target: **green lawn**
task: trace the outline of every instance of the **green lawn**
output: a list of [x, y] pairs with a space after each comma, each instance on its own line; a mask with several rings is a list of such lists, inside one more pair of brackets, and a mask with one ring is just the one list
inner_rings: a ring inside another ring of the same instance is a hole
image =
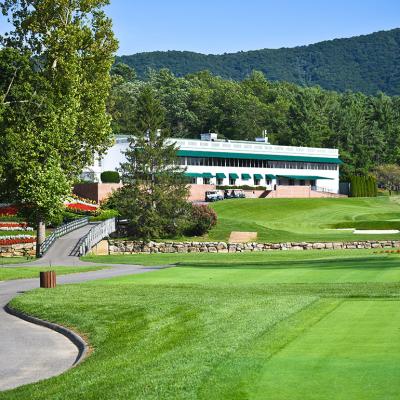
[[375, 400], [400, 398], [400, 256], [396, 254], [375, 254], [371, 251], [313, 252], [183, 255], [125, 256], [128, 262], [147, 260], [147, 264], [180, 263], [175, 267], [145, 274], [59, 287], [51, 291], [37, 290], [15, 298], [13, 305], [31, 314], [72, 327], [86, 336], [95, 351], [79, 366], [58, 377], [0, 394], [1, 399], [204, 399], [334, 399]]
[[218, 225], [202, 240], [227, 240], [232, 231], [241, 231], [258, 232], [258, 241], [269, 242], [326, 241], [382, 239], [389, 238], [400, 239], [400, 235], [355, 235], [351, 232], [332, 230], [336, 228], [387, 229], [400, 229], [400, 197], [379, 197], [375, 198], [281, 199], [243, 199], [227, 200], [211, 204], [218, 215]]
[[0, 267], [5, 265], [14, 264], [23, 264], [28, 263], [35, 260], [37, 258], [33, 257], [0, 257]]
[[0, 236], [9, 236], [24, 235], [35, 236], [36, 234], [36, 232], [35, 231], [25, 230], [11, 230], [7, 231], [0, 231]]
[[[19, 279], [34, 278], [39, 277], [39, 271], [47, 271], [49, 270], [56, 271], [56, 274], [62, 275], [80, 272], [86, 272], [100, 270], [106, 268], [105, 266], [93, 267], [31, 267], [6, 267], [0, 268], [0, 281]], [[1, 400], [1, 394], [0, 397]]]

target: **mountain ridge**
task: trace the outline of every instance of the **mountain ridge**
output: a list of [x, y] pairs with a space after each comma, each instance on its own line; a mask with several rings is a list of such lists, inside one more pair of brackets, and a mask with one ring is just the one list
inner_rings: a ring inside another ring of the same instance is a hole
[[380, 31], [365, 35], [335, 39], [289, 48], [250, 50], [233, 53], [213, 54], [205, 54], [188, 51], [159, 51], [138, 53], [128, 56], [118, 56], [115, 62], [123, 62], [134, 68], [140, 78], [144, 77], [149, 69], [169, 68], [177, 77], [204, 70], [208, 70], [215, 75], [228, 79], [241, 80], [254, 70], [262, 71], [270, 81], [285, 81], [307, 86], [313, 86], [318, 85], [325, 89], [343, 92], [347, 90], [362, 92], [368, 94], [375, 94], [380, 91], [390, 95], [400, 95], [400, 27], [386, 31]]

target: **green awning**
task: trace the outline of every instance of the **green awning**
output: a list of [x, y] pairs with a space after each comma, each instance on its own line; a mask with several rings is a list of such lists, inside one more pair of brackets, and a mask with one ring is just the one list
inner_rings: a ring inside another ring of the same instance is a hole
[[259, 180], [263, 179], [263, 175], [261, 174], [257, 174], [259, 173], [253, 175], [254, 177], [254, 179]]
[[214, 176], [210, 173], [203, 173], [202, 176], [204, 178], [211, 178]]
[[244, 174], [241, 174], [241, 179], [243, 180], [247, 180], [251, 179], [251, 175], [246, 173], [242, 173]]
[[300, 156], [278, 155], [265, 154], [243, 153], [218, 152], [200, 151], [182, 150], [178, 150], [178, 156], [203, 157], [227, 158], [244, 159], [270, 160], [273, 161], [293, 161], [314, 162], [323, 163], [338, 164], [342, 164], [342, 162], [339, 158], [335, 157], [322, 157]]
[[273, 179], [276, 179], [276, 176], [272, 174], [266, 174], [265, 177], [267, 179], [271, 179], [269, 180]]
[[227, 178], [225, 177], [227, 176], [223, 173], [216, 173], [216, 178], [221, 179]]
[[236, 173], [229, 173], [229, 177], [232, 179], [238, 179], [239, 177], [240, 176]]
[[297, 180], [317, 180], [321, 179], [332, 180], [334, 179], [332, 178], [317, 176], [308, 176], [290, 175], [279, 175], [279, 177], [280, 177]]
[[196, 178], [203, 177], [203, 174], [201, 173], [190, 173], [186, 172], [185, 174], [187, 177]]

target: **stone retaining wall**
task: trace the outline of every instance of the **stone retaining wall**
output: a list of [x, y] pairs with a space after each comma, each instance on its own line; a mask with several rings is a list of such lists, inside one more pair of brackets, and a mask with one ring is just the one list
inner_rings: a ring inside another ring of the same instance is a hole
[[4, 245], [0, 246], [0, 258], [3, 257], [12, 257], [31, 256], [35, 256], [36, 254], [36, 243], [26, 243], [22, 244], [17, 244], [4, 246]]
[[184, 253], [195, 252], [224, 253], [266, 251], [301, 250], [325, 249], [329, 250], [336, 249], [369, 249], [374, 248], [378, 249], [385, 248], [400, 248], [400, 241], [391, 241], [387, 240], [375, 241], [334, 242], [320, 243], [301, 242], [283, 243], [243, 243], [209, 242], [165, 242], [161, 243], [153, 242], [141, 242], [118, 240], [113, 239], [108, 241], [108, 254], [115, 254], [155, 253]]

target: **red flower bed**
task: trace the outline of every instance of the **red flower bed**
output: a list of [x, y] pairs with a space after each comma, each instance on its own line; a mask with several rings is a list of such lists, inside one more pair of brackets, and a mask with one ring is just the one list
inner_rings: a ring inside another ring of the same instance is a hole
[[27, 227], [27, 223], [9, 222], [0, 222], [0, 228], [25, 228]]
[[3, 207], [0, 207], [0, 216], [13, 216], [17, 215], [18, 211], [17, 207], [13, 206], [7, 206]]
[[36, 238], [34, 237], [30, 238], [24, 238], [6, 239], [0, 239], [0, 245], [12, 245], [17, 244], [32, 243], [36, 242]]
[[68, 208], [81, 211], [95, 211], [99, 208], [97, 206], [79, 203], [71, 203], [66, 205], [67, 207]]

